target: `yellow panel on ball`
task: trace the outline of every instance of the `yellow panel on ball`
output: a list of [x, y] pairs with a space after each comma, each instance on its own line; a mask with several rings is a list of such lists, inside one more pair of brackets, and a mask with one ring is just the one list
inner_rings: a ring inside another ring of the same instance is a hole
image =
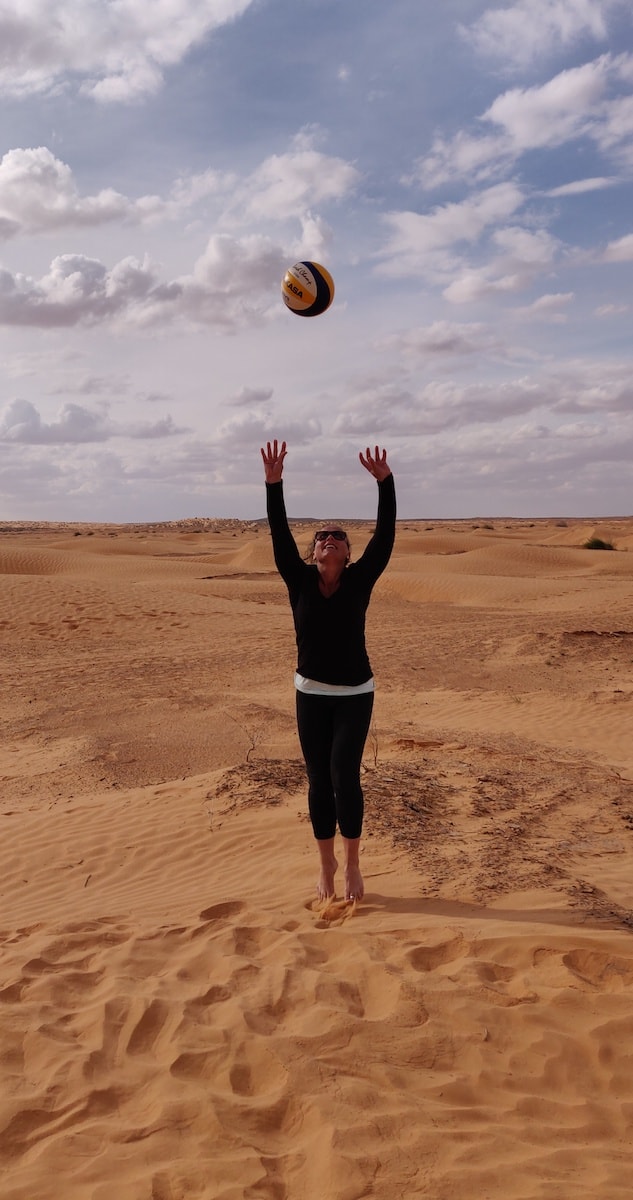
[[328, 271], [320, 264], [310, 261], [301, 261], [296, 263], [286, 271], [281, 286], [282, 297], [287, 307], [298, 316], [316, 316], [324, 312], [331, 305], [334, 295], [334, 282]]

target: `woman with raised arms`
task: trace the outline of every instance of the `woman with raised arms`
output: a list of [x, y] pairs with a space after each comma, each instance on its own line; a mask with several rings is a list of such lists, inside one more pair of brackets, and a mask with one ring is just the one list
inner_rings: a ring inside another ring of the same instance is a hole
[[384, 448], [359, 454], [360, 463], [378, 483], [378, 513], [374, 533], [359, 560], [352, 562], [348, 535], [338, 523], [330, 522], [316, 532], [305, 560], [301, 557], [289, 527], [284, 502], [282, 476], [287, 443], [274, 440], [261, 450], [265, 474], [268, 516], [276, 565], [287, 587], [295, 625], [298, 658], [295, 677], [298, 734], [307, 770], [309, 813], [319, 852], [320, 870], [316, 893], [321, 901], [335, 896], [335, 876], [338, 865], [334, 850], [337, 825], [342, 838], [344, 853], [344, 899], [359, 902], [365, 893], [359, 862], [364, 806], [360, 775], [362, 755], [370, 726], [374, 696], [374, 682], [365, 642], [365, 617], [373, 587], [389, 561], [395, 537], [396, 504], [394, 482]]

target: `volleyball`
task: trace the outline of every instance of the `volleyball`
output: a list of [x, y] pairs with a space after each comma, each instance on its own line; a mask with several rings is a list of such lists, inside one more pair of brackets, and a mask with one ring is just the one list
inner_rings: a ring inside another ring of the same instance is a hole
[[318, 263], [307, 261], [301, 261], [296, 263], [286, 271], [281, 286], [282, 297], [287, 307], [297, 315], [309, 317], [320, 315], [331, 305], [334, 295], [334, 282], [328, 271]]

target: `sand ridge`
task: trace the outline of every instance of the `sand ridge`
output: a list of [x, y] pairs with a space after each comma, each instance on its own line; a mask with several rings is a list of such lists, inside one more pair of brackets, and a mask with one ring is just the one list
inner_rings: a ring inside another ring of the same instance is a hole
[[[393, 561], [376, 589], [368, 617], [368, 644], [379, 691], [363, 769], [366, 802], [363, 905], [314, 904], [315, 867], [293, 711], [293, 632], [284, 587], [275, 572], [265, 523], [195, 521], [124, 527], [15, 524], [0, 531], [0, 638], [3, 666], [0, 757], [0, 1164], [3, 1200], [231, 1200], [350, 1200], [433, 1196], [435, 1200], [608, 1200], [629, 1195], [632, 1160], [633, 828], [633, 518], [600, 521], [399, 522]], [[354, 523], [353, 552], [360, 553], [371, 525]], [[595, 535], [616, 544], [613, 553], [582, 548]], [[293, 522], [301, 547], [314, 524]]]

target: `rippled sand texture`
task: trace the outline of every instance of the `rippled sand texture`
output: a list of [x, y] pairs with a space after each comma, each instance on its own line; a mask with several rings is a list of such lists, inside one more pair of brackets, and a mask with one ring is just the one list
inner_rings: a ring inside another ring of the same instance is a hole
[[[365, 902], [317, 906], [316, 867], [294, 720], [292, 628], [285, 590], [275, 573], [264, 523], [192, 522], [136, 527], [4, 526], [0, 532], [0, 832], [0, 1195], [5, 1200], [409, 1200], [629, 1200], [633, 1159], [633, 518], [608, 521], [400, 522], [393, 562], [374, 592], [367, 635], [378, 688], [363, 774], [366, 795]], [[370, 526], [352, 523], [353, 553], [360, 553]], [[582, 548], [592, 535], [614, 543], [613, 553]], [[298, 541], [309, 542], [310, 523], [295, 524]]]

